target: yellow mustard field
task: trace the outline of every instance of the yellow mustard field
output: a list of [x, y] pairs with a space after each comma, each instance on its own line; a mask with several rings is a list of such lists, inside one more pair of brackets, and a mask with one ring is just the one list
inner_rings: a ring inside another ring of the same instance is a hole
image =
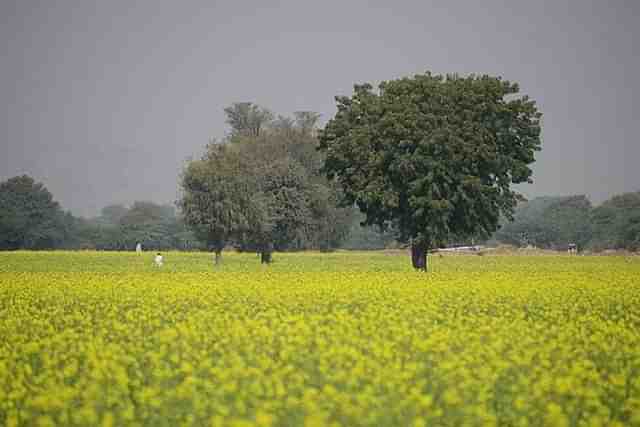
[[223, 265], [215, 269], [208, 254], [167, 253], [162, 269], [152, 267], [152, 254], [78, 252], [0, 253], [0, 425], [69, 426], [522, 426], [640, 426], [640, 257], [520, 256], [431, 256], [432, 273], [411, 272], [408, 256], [386, 253], [276, 254], [273, 266], [263, 268], [254, 254], [226, 254]]

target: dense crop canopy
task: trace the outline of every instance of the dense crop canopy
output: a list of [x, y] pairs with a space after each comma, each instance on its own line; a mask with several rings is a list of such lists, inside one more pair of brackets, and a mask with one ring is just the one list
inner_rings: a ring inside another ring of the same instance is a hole
[[[404, 270], [403, 258], [385, 255], [339, 254], [330, 258], [337, 264], [357, 267], [312, 272], [240, 271], [197, 272], [199, 264], [208, 265], [206, 255], [183, 255], [194, 272], [159, 272], [125, 254], [39, 254], [17, 253], [0, 255], [0, 333], [0, 425], [172, 425], [340, 425], [344, 426], [509, 425], [640, 425], [640, 264], [636, 258], [453, 256], [435, 259], [433, 276], [406, 271], [385, 272], [358, 272], [359, 258], [389, 258]], [[232, 270], [247, 259], [255, 263], [252, 255], [231, 255], [225, 268]], [[312, 267], [322, 255], [290, 255]], [[59, 267], [57, 272], [32, 271], [49, 262]], [[107, 271], [118, 263], [131, 265], [129, 272]], [[87, 272], [70, 261], [84, 258]], [[287, 256], [273, 266], [286, 270]], [[168, 268], [176, 259], [166, 256]]]

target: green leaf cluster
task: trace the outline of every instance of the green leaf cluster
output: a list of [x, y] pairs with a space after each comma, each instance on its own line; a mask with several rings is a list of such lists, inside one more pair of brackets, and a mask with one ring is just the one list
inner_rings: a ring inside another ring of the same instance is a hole
[[412, 77], [382, 82], [375, 91], [371, 84], [354, 85], [354, 95], [336, 97], [338, 111], [321, 132], [320, 147], [326, 155], [325, 173], [340, 184], [348, 203], [355, 203], [366, 216], [365, 224], [384, 228], [393, 225], [398, 229], [400, 240], [424, 249], [442, 244], [455, 236], [491, 234], [498, 226], [501, 214], [510, 218], [520, 196], [511, 185], [531, 181], [530, 164], [534, 162], [534, 153], [540, 149], [540, 114], [534, 102], [526, 96], [518, 96], [519, 89], [517, 84], [490, 76], [435, 75], [427, 73]]
[[13, 177], [0, 184], [0, 249], [43, 249], [61, 246], [67, 237], [70, 225], [70, 215], [64, 213], [51, 194], [42, 183], [35, 182], [33, 178], [27, 175]]
[[297, 112], [293, 118], [281, 116], [276, 117], [265, 109], [243, 102], [227, 108], [228, 122], [232, 127], [230, 135], [224, 140], [211, 142], [201, 158], [187, 163], [180, 180], [182, 194], [178, 203], [185, 221], [211, 250], [218, 253], [231, 244], [242, 250], [269, 253], [274, 250], [318, 249], [329, 250], [339, 245], [348, 232], [351, 221], [351, 210], [339, 207], [339, 191], [320, 172], [324, 160], [317, 149], [316, 127], [319, 115], [311, 112]]

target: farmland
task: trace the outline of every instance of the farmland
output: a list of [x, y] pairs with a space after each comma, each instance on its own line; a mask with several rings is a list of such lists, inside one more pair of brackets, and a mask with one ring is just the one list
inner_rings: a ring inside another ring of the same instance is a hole
[[222, 267], [213, 267], [210, 253], [166, 253], [163, 269], [153, 268], [151, 254], [83, 252], [0, 252], [0, 424], [8, 425], [273, 426], [281, 425], [332, 426], [464, 425], [563, 426], [640, 426], [640, 257], [612, 257], [485, 255], [430, 256], [431, 273], [412, 272], [407, 256], [381, 252], [276, 254], [274, 264], [262, 267], [254, 254], [226, 254]]

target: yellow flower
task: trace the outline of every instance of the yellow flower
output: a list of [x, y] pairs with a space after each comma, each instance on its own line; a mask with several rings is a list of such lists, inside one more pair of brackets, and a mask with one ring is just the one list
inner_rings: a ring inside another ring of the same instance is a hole
[[256, 414], [255, 419], [256, 424], [260, 427], [271, 427], [273, 424], [275, 419], [274, 416], [268, 413], [262, 411], [258, 411]]

